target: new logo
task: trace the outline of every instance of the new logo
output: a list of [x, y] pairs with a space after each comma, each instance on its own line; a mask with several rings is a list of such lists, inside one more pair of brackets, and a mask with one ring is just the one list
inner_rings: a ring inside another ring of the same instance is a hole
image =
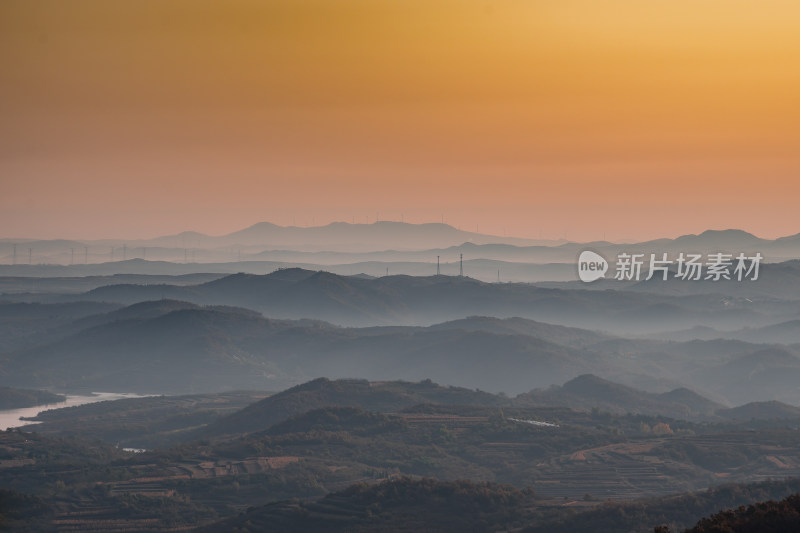
[[578, 261], [578, 274], [580, 279], [584, 282], [591, 282], [603, 277], [608, 270], [609, 266], [607, 261], [600, 255], [590, 250], [584, 250], [580, 255]]

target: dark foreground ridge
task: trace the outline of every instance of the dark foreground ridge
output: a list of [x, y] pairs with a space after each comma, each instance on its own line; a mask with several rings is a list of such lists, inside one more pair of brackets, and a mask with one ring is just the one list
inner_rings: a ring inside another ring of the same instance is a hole
[[[781, 499], [800, 490], [800, 452], [795, 419], [695, 422], [648, 414], [616, 414], [602, 410], [538, 404], [466, 388], [442, 386], [432, 382], [337, 380], [320, 378], [275, 394], [248, 392], [130, 398], [44, 412], [38, 425], [0, 433], [0, 479], [8, 491], [0, 495], [0, 514], [19, 531], [170, 531], [206, 527], [208, 531], [256, 530], [268, 522], [277, 531], [419, 531], [426, 523], [435, 530], [463, 531], [467, 525], [478, 531], [523, 530], [538, 533], [649, 531], [659, 525], [678, 531], [719, 510], [768, 499]], [[616, 401], [646, 393], [622, 389], [591, 375], [566, 384], [568, 391], [583, 383], [593, 395]], [[697, 398], [680, 390], [675, 396]], [[766, 478], [783, 481], [752, 483]]]

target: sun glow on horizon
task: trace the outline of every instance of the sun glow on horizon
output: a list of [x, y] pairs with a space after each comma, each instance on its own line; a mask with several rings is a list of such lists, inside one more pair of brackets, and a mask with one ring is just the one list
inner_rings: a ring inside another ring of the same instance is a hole
[[734, 226], [770, 238], [798, 232], [794, 201], [800, 194], [800, 68], [800, 42], [796, 38], [800, 7], [794, 2], [692, 1], [533, 2], [518, 0], [307, 1], [225, 2], [174, 0], [151, 2], [86, 0], [71, 2], [10, 0], [0, 5], [0, 114], [0, 174], [3, 185], [0, 213], [4, 236], [145, 237], [191, 229], [213, 234], [230, 232], [261, 220], [366, 220], [377, 212], [420, 222], [447, 219], [453, 225], [518, 236], [594, 240], [602, 237], [645, 239]]

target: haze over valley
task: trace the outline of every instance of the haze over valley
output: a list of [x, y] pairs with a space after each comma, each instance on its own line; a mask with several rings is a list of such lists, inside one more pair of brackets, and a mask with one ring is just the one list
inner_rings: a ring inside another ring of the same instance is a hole
[[[7, 457], [2, 478], [32, 495], [17, 505], [17, 523], [56, 532], [73, 523], [86, 530], [161, 531], [175, 523], [219, 532], [245, 524], [285, 524], [286, 531], [333, 527], [332, 516], [347, 516], [341, 527], [366, 531], [387, 523], [390, 530], [414, 530], [413, 503], [386, 496], [385, 490], [450, 494], [441, 505], [461, 505], [456, 494], [491, 493], [524, 506], [525, 511], [495, 506], [467, 519], [487, 521], [489, 531], [515, 524], [538, 530], [614, 531], [623, 526], [639, 532], [663, 523], [665, 500], [651, 500], [636, 519], [605, 516], [595, 502], [612, 501], [621, 509], [642, 497], [659, 498], [735, 482], [736, 495], [712, 490], [681, 514], [673, 512], [667, 524], [684, 528], [721, 506], [751, 502], [759, 493], [781, 498], [791, 493], [793, 480], [764, 486], [764, 480], [800, 476], [800, 452], [796, 438], [800, 411], [800, 264], [773, 250], [792, 250], [784, 241], [762, 241], [732, 230], [643, 243], [518, 243], [454, 244], [445, 226], [375, 225], [366, 228], [338, 225], [338, 241], [350, 247], [368, 231], [379, 237], [357, 250], [284, 251], [280, 261], [176, 262], [141, 258], [110, 262], [88, 262], [90, 241], [27, 243], [63, 258], [63, 246], [85, 250], [85, 264], [13, 264], [0, 266], [0, 385], [5, 409], [43, 405], [25, 420], [27, 449], [14, 428], [1, 435]], [[627, 250], [709, 250], [767, 254], [757, 280], [679, 280], [673, 268], [666, 279], [615, 280], [612, 272], [592, 284], [578, 281], [577, 252], [588, 248], [612, 258]], [[58, 470], [81, 464], [84, 473], [66, 478], [54, 473], [35, 483], [28, 473], [41, 466]], [[422, 237], [422, 249], [395, 247], [387, 229]], [[517, 268], [529, 282], [492, 279], [486, 267]], [[96, 390], [122, 393], [125, 399], [79, 404]], [[431, 263], [428, 256], [465, 254], [465, 262]], [[278, 247], [252, 237], [248, 254]], [[442, 523], [447, 516], [415, 511], [427, 524]], [[78, 406], [36, 412], [66, 398]], [[308, 264], [307, 258], [355, 261], [335, 264]], [[580, 510], [559, 511], [564, 500], [581, 503]], [[171, 510], [167, 515], [148, 506], [157, 501]], [[367, 519], [361, 505], [382, 510]], [[369, 452], [356, 452], [369, 441]]]

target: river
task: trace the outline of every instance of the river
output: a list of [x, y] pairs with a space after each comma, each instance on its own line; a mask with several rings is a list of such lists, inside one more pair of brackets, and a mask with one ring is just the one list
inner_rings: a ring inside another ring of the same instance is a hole
[[66, 395], [66, 401], [24, 408], [5, 410], [0, 410], [0, 430], [4, 431], [11, 428], [40, 423], [33, 421], [28, 421], [20, 420], [20, 417], [34, 417], [40, 412], [52, 409], [75, 406], [107, 400], [113, 400], [129, 398], [138, 398], [144, 396], [131, 393], [119, 393], [97, 392], [90, 395]]

